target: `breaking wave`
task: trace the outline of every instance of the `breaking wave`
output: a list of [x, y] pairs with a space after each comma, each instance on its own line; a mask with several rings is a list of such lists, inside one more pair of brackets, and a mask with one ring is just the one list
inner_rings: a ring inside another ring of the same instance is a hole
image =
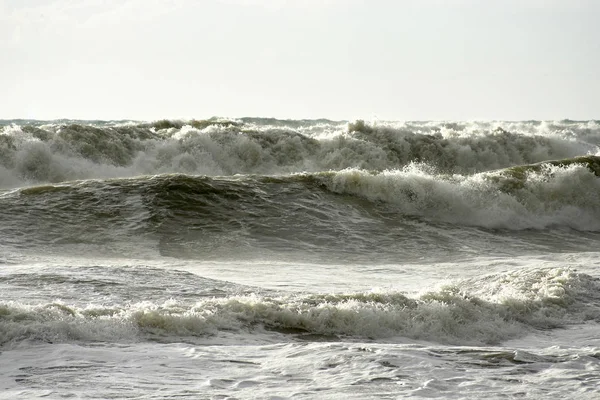
[[442, 175], [429, 172], [427, 167], [411, 165], [401, 170], [387, 171], [375, 173], [351, 169], [330, 174], [324, 181], [328, 188], [337, 193], [352, 194], [374, 201], [380, 201], [390, 205], [401, 214], [423, 217], [431, 220], [490, 228], [521, 229], [542, 229], [555, 226], [562, 226], [580, 230], [600, 231], [600, 202], [598, 196], [600, 192], [599, 157], [589, 157], [556, 161], [534, 165], [527, 165], [467, 176], [461, 175]]
[[8, 238], [56, 235], [55, 240], [79, 240], [117, 237], [161, 232], [167, 239], [176, 241], [194, 231], [204, 234], [205, 241], [216, 231], [234, 237], [236, 233], [249, 239], [261, 237], [300, 239], [305, 243], [323, 244], [345, 232], [369, 238], [371, 227], [380, 232], [381, 225], [413, 218], [431, 222], [495, 229], [521, 230], [566, 227], [581, 231], [600, 232], [600, 157], [589, 156], [466, 175], [436, 173], [428, 165], [411, 164], [399, 170], [369, 171], [357, 169], [275, 176], [239, 175], [228, 177], [214, 177], [173, 174], [120, 179], [78, 181], [9, 190], [0, 195], [0, 203], [6, 215], [0, 230]]
[[105, 306], [92, 304], [80, 307], [58, 302], [29, 305], [12, 302], [0, 302], [0, 343], [5, 347], [24, 341], [64, 342], [69, 341], [122, 341], [155, 340], [168, 342], [184, 340], [197, 340], [224, 332], [246, 332], [264, 334], [270, 331], [293, 335], [300, 339], [305, 335], [339, 338], [405, 338], [455, 344], [494, 344], [525, 335], [535, 329], [551, 329], [600, 319], [600, 284], [596, 278], [567, 269], [525, 270], [457, 282], [414, 297], [397, 292], [374, 292], [342, 294], [266, 296], [262, 295], [233, 296], [204, 299], [192, 304], [171, 300], [162, 303], [144, 302], [128, 305]]
[[336, 170], [351, 168], [380, 171], [402, 168], [412, 162], [427, 164], [440, 172], [466, 174], [544, 161], [599, 153], [600, 125], [595, 121], [582, 122], [564, 121], [554, 123], [544, 122], [453, 123], [447, 122], [368, 123], [357, 121], [351, 123], [322, 120], [285, 121], [270, 119], [246, 118], [238, 120], [214, 119], [207, 120], [177, 121], [157, 121], [153, 123], [87, 121], [4, 121], [0, 126], [0, 187], [14, 187], [36, 183], [53, 183], [80, 179], [126, 177], [170, 173], [218, 176], [240, 174], [282, 174]]

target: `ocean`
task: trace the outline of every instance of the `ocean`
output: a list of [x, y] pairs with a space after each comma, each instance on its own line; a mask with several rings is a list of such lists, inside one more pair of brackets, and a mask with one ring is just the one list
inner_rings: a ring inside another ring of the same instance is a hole
[[0, 120], [0, 399], [166, 399], [396, 399], [403, 398], [486, 399], [600, 399], [600, 121], [350, 121], [211, 118], [207, 120], [158, 121]]

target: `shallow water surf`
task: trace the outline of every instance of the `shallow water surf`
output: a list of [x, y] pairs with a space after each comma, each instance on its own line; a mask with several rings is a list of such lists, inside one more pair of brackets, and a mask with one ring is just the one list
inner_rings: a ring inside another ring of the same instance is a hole
[[2, 121], [0, 135], [0, 356], [2, 398], [358, 398], [598, 398], [600, 369], [600, 286], [597, 250], [600, 244], [600, 181], [597, 175], [600, 129], [598, 121], [514, 122], [389, 122], [285, 121], [243, 117], [237, 120], [171, 121]]
[[[33, 305], [13, 301], [2, 304], [2, 345], [19, 347], [22, 342], [70, 342], [193, 341], [209, 336], [218, 336], [221, 331], [252, 335], [256, 331], [295, 333], [297, 337], [380, 339], [399, 337], [445, 344], [497, 344], [536, 329], [548, 329], [599, 321], [600, 309], [597, 305], [600, 283], [596, 278], [566, 269], [538, 269], [499, 274], [455, 282], [414, 297], [392, 290], [346, 293], [310, 294], [281, 294], [250, 287], [243, 287], [198, 277], [190, 273], [136, 268], [128, 269], [113, 267], [110, 273], [96, 267], [49, 273], [13, 274], [2, 283], [28, 289], [39, 297], [50, 299], [56, 293], [70, 294], [59, 301], [50, 300]], [[176, 298], [166, 298], [161, 292], [180, 293]], [[111, 274], [118, 279], [99, 278]], [[123, 281], [136, 282], [123, 287]], [[92, 270], [97, 277], [89, 279]], [[166, 278], [172, 282], [160, 285]]]

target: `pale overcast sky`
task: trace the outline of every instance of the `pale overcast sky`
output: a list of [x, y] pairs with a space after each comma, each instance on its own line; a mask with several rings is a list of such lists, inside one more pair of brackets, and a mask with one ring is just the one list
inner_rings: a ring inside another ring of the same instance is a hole
[[401, 120], [520, 119], [599, 119], [600, 111], [600, 0], [148, 0], [0, 0], [0, 118], [25, 118], [140, 119], [262, 116], [284, 118], [325, 118], [336, 119], [373, 118]]

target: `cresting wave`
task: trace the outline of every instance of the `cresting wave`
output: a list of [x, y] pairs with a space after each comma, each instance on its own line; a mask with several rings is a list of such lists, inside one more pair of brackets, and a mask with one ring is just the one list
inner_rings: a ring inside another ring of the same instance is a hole
[[600, 144], [600, 125], [597, 121], [525, 122], [516, 123], [448, 122], [365, 123], [361, 120], [351, 123], [322, 120], [283, 121], [270, 119], [243, 118], [239, 120], [163, 121], [152, 123], [86, 121], [3, 121], [0, 125], [0, 188], [83, 179], [123, 177], [169, 173], [221, 176], [241, 173], [266, 175], [339, 170], [350, 168], [379, 171], [400, 169], [412, 162], [427, 164], [441, 173], [467, 174], [554, 159], [566, 158], [598, 153]]
[[410, 165], [401, 170], [372, 173], [351, 169], [331, 174], [325, 185], [336, 193], [359, 195], [372, 201], [381, 201], [391, 205], [401, 214], [426, 218], [430, 220], [490, 228], [519, 229], [542, 229], [555, 226], [568, 227], [579, 230], [600, 231], [600, 186], [598, 156], [555, 161], [538, 165], [527, 165], [467, 176], [459, 175], [441, 175], [429, 172], [427, 167]]
[[[365, 240], [381, 230], [381, 225], [399, 225], [407, 218], [416, 218], [431, 222], [497, 229], [542, 229], [550, 227], [567, 227], [582, 231], [600, 232], [600, 157], [589, 156], [466, 175], [438, 174], [427, 165], [411, 164], [402, 169], [379, 172], [356, 169], [275, 176], [240, 175], [229, 177], [216, 177], [181, 175], [161, 175], [122, 179], [76, 181], [4, 191], [0, 196], [0, 203], [6, 215], [0, 230], [6, 237], [32, 245], [38, 240], [49, 240], [53, 243], [77, 242], [88, 243], [119, 240], [128, 241], [132, 237], [161, 235], [165, 242], [202, 242], [205, 246], [217, 248], [225, 241], [244, 238], [243, 242], [266, 240], [285, 240], [323, 245], [330, 241], [340, 244], [338, 238], [346, 232]], [[358, 246], [350, 236], [344, 240]]]
[[273, 331], [302, 339], [303, 335], [319, 335], [323, 339], [356, 338], [360, 339], [405, 338], [452, 344], [495, 344], [524, 335], [536, 329], [551, 329], [592, 320], [600, 322], [600, 283], [593, 277], [567, 269], [534, 269], [490, 276], [458, 282], [413, 298], [397, 292], [375, 292], [344, 294], [267, 296], [255, 295], [204, 299], [191, 304], [170, 300], [163, 303], [145, 302], [127, 305], [106, 306], [91, 304], [83, 308], [59, 302], [31, 305], [9, 302], [0, 303], [0, 344], [6, 348], [26, 341], [66, 342], [73, 341], [123, 341], [156, 340], [165, 342], [200, 339], [226, 332], [251, 332], [263, 334]]

